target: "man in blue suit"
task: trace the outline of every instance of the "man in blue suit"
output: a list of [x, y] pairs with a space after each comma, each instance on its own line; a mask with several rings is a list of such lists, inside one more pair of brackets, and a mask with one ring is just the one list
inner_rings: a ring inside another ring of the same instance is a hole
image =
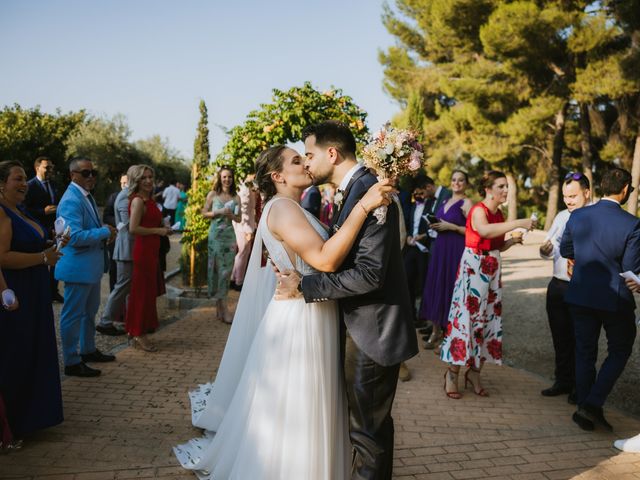
[[[608, 430], [613, 430], [603, 415], [603, 406], [616, 381], [622, 372], [631, 353], [636, 334], [634, 297], [619, 273], [627, 271], [640, 272], [640, 219], [624, 211], [621, 207], [627, 200], [633, 189], [629, 172], [620, 168], [613, 168], [605, 173], [601, 183], [602, 199], [596, 204], [579, 209], [573, 212], [567, 224], [561, 241], [560, 252], [562, 256], [574, 261], [573, 272], [565, 297], [574, 325], [575, 334], [577, 411], [573, 415], [573, 421], [583, 430], [593, 430], [596, 424]], [[606, 331], [608, 354], [600, 369], [596, 372], [599, 334], [602, 327]]]
[[64, 295], [64, 305], [61, 312], [60, 330], [65, 368], [65, 375], [88, 377], [98, 376], [101, 372], [88, 366], [85, 362], [106, 362], [115, 360], [114, 356], [104, 354], [95, 348], [95, 330], [94, 319], [100, 303], [100, 283], [103, 273], [107, 272], [109, 264], [106, 243], [115, 239], [116, 229], [109, 225], [102, 225], [95, 201], [90, 193], [96, 184], [97, 172], [89, 159], [77, 157], [70, 161], [70, 176], [72, 181], [65, 192], [58, 206], [57, 216], [64, 218], [66, 225], [71, 228], [70, 241], [63, 250], [64, 255], [56, 266], [56, 279], [65, 282]]

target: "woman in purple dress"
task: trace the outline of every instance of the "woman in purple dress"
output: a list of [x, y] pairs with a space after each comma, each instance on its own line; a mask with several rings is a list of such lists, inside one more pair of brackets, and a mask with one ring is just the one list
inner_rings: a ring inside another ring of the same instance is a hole
[[469, 184], [467, 172], [459, 170], [453, 170], [451, 181], [452, 197], [440, 207], [436, 214], [440, 222], [431, 224], [430, 228], [438, 232], [438, 236], [432, 245], [429, 264], [422, 298], [422, 302], [419, 314], [421, 320], [430, 320], [433, 325], [433, 330], [431, 335], [424, 345], [424, 349], [434, 349], [441, 340], [443, 330], [447, 324], [450, 305], [458, 267], [465, 246], [465, 231], [466, 217], [472, 205], [471, 200], [466, 197], [465, 192]]

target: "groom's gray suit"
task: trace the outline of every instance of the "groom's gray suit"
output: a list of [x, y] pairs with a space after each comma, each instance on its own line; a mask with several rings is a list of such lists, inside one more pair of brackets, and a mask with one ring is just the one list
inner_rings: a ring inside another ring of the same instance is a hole
[[[399, 364], [418, 353], [416, 336], [412, 321], [412, 313], [400, 247], [399, 212], [394, 201], [388, 206], [386, 222], [379, 226], [374, 215], [369, 215], [359, 233], [354, 245], [339, 270], [334, 273], [321, 273], [304, 276], [301, 284], [306, 303], [338, 299], [343, 320], [344, 358], [345, 379], [350, 411], [350, 436], [354, 449], [352, 479], [391, 479], [392, 473], [394, 437], [393, 421], [390, 414], [397, 383]], [[336, 220], [332, 232], [341, 226], [358, 201], [377, 180], [363, 167], [353, 175], [344, 192], [342, 208], [333, 216]]]

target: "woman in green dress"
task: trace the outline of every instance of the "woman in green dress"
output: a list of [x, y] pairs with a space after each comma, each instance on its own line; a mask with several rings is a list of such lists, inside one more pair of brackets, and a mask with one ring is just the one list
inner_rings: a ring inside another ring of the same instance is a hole
[[236, 193], [233, 170], [228, 167], [222, 167], [218, 172], [214, 181], [212, 190], [208, 193], [202, 213], [205, 218], [212, 219], [208, 237], [208, 297], [216, 299], [217, 315], [218, 320], [228, 323], [232, 322], [232, 316], [227, 309], [226, 300], [237, 247], [232, 221], [240, 222], [241, 218], [239, 210], [240, 200]]
[[175, 216], [175, 223], [180, 223], [178, 230], [180, 231], [184, 231], [186, 227], [185, 209], [188, 202], [188, 197], [185, 191], [187, 187], [182, 183], [177, 181], [177, 187], [179, 188], [180, 192], [176, 209]]

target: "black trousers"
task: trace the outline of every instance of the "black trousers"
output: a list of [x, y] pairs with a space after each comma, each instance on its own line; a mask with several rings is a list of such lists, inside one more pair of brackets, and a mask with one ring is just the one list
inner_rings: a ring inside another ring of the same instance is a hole
[[58, 282], [55, 278], [55, 266], [50, 266], [49, 268], [50, 282], [51, 295], [59, 294], [58, 289]]
[[[636, 334], [635, 316], [633, 310], [611, 312], [573, 305], [569, 306], [574, 325], [576, 346], [576, 389], [578, 406], [586, 404], [597, 407], [602, 407], [630, 357]], [[598, 354], [598, 341], [602, 327], [604, 328], [607, 340], [607, 347], [608, 353], [598, 372], [596, 372], [596, 362]]]
[[417, 321], [416, 298], [422, 296], [424, 287], [429, 259], [429, 252], [423, 253], [417, 247], [406, 245], [403, 250], [403, 258], [412, 309], [413, 309], [414, 321]]
[[569, 310], [569, 306], [565, 303], [564, 298], [569, 282], [558, 279], [553, 277], [548, 285], [546, 299], [546, 308], [555, 354], [555, 379], [556, 383], [566, 387], [575, 388], [575, 336], [573, 322]]
[[391, 480], [393, 467], [394, 429], [391, 411], [396, 391], [399, 369], [399, 365], [387, 367], [379, 365], [362, 352], [347, 332], [346, 336], [344, 365], [346, 386], [349, 408], [350, 437], [353, 447], [351, 480]]

